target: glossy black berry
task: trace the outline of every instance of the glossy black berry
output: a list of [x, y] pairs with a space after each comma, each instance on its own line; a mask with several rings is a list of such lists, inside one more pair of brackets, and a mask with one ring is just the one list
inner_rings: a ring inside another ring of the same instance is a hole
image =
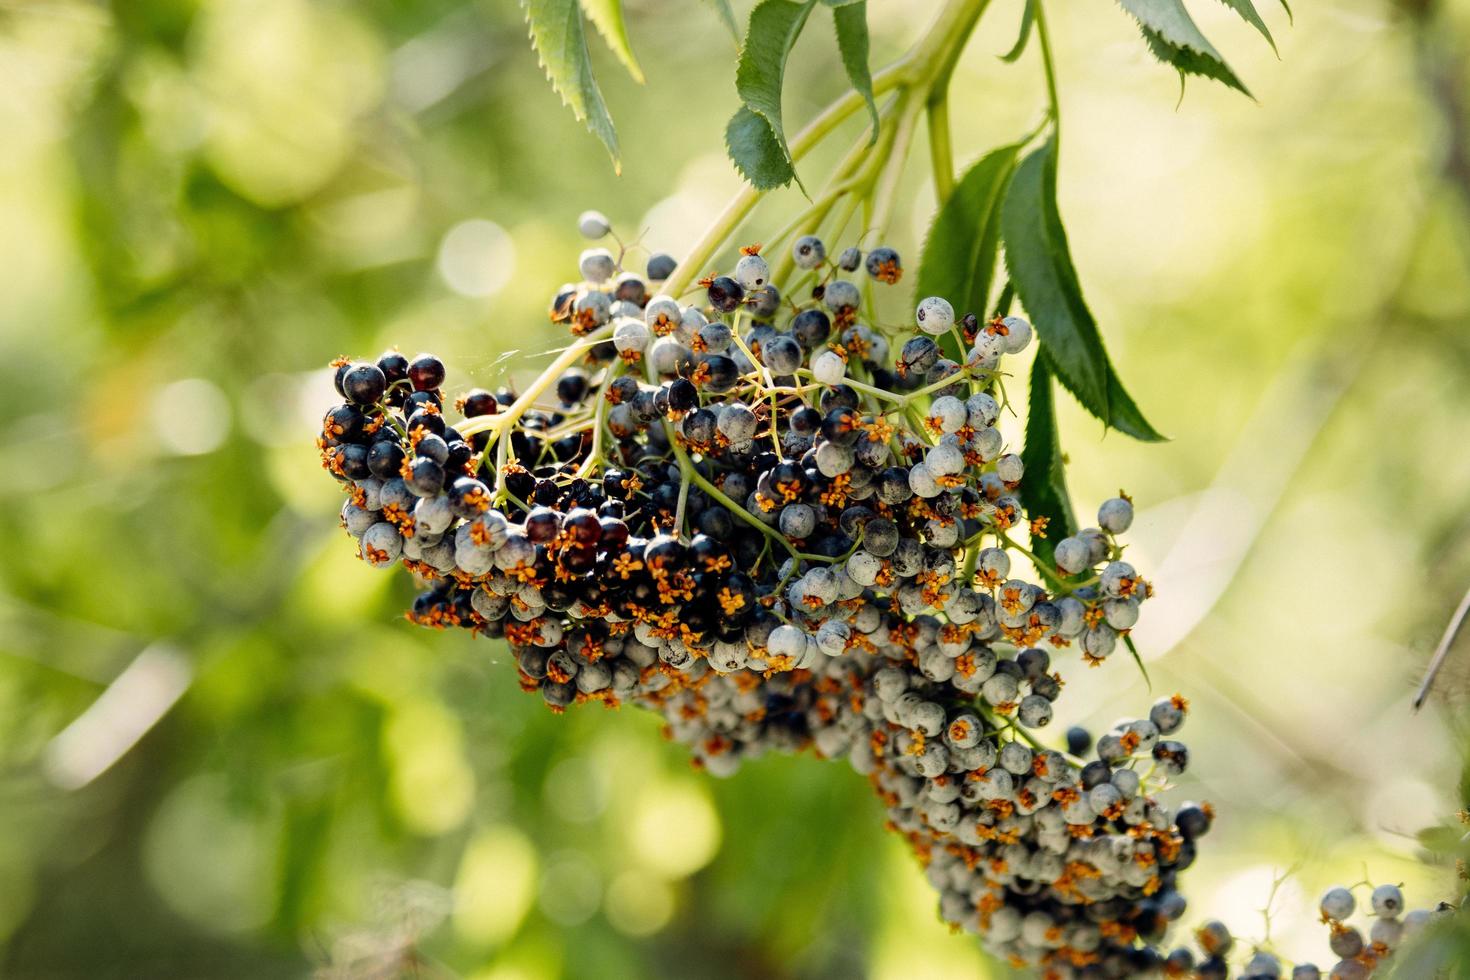
[[579, 403], [586, 398], [589, 388], [589, 381], [586, 373], [580, 370], [574, 369], [564, 374], [558, 381], [556, 387], [557, 396], [564, 405], [573, 406]]
[[408, 377], [414, 388], [418, 391], [429, 391], [439, 388], [444, 382], [446, 373], [444, 364], [435, 356], [428, 354], [421, 354], [409, 364]]
[[806, 309], [797, 314], [792, 320], [790, 326], [790, 333], [804, 349], [811, 351], [826, 342], [831, 332], [831, 320], [826, 313], [818, 309]]
[[472, 418], [496, 414], [499, 409], [499, 404], [491, 393], [483, 389], [473, 389], [460, 398], [460, 410], [465, 418]]
[[715, 310], [722, 313], [730, 313], [740, 307], [745, 295], [743, 287], [733, 279], [722, 275], [712, 280], [707, 288], [708, 301]]
[[430, 458], [419, 456], [410, 463], [410, 474], [406, 482], [412, 490], [422, 496], [434, 496], [442, 490], [446, 473], [439, 463]]
[[405, 454], [400, 444], [394, 439], [379, 439], [370, 445], [367, 463], [372, 475], [382, 479], [388, 479], [398, 476]]
[[373, 405], [382, 399], [387, 387], [387, 380], [383, 372], [377, 365], [363, 362], [352, 365], [343, 377], [342, 382], [343, 393], [349, 400], [359, 405]]
[[699, 403], [699, 397], [698, 390], [692, 382], [686, 379], [681, 378], [675, 380], [669, 385], [668, 402], [670, 409], [680, 412], [687, 412], [697, 407]]

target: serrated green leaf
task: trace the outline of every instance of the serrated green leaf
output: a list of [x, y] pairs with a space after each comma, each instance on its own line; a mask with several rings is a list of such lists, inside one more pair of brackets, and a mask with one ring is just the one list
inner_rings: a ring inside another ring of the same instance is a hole
[[828, 7], [837, 8], [854, 5], [862, 3], [866, 3], [866, 0], [822, 0], [823, 4]]
[[1022, 160], [1008, 186], [1001, 209], [1000, 227], [1011, 283], [1034, 324], [1050, 369], [1087, 410], [1111, 427], [1142, 441], [1158, 441], [1163, 438], [1145, 419], [1124, 388], [1108, 358], [1096, 324], [1083, 298], [1056, 203], [1056, 148], [1054, 136]]
[[1186, 48], [1171, 45], [1155, 32], [1143, 27], [1142, 34], [1150, 50], [1158, 60], [1175, 68], [1180, 74], [1181, 84], [1186, 75], [1194, 75], [1215, 80], [1252, 98], [1252, 94], [1225, 64], [1211, 57], [1201, 55]]
[[744, 105], [765, 121], [789, 169], [798, 183], [784, 130], [781, 100], [787, 58], [817, 0], [762, 0], [752, 11], [736, 74], [737, 91]]
[[1014, 299], [1014, 288], [1012, 283], [1007, 280], [997, 298], [996, 304], [992, 312], [992, 316], [1008, 316]]
[[1152, 689], [1151, 679], [1144, 662], [1131, 636], [1125, 633], [1123, 637], [1125, 645], [1129, 651], [1145, 682], [1147, 688], [1150, 692]]
[[730, 0], [705, 0], [714, 7], [721, 20], [738, 43], [740, 37], [739, 28]]
[[767, 190], [789, 184], [795, 175], [786, 153], [782, 149], [766, 120], [748, 108], [742, 106], [727, 124], [725, 137], [728, 154], [738, 170], [752, 186], [759, 190]]
[[1165, 441], [1166, 437], [1153, 428], [1124, 388], [1113, 367], [1109, 361], [1108, 368], [1108, 385], [1110, 418], [1108, 424], [1113, 428], [1141, 441], [1151, 442]]
[[1027, 312], [1031, 316], [1058, 378], [1090, 412], [1106, 422], [1108, 416], [1106, 357], [1090, 314], [1083, 302], [1060, 221], [1055, 214], [1055, 140], [1050, 139], [1021, 162], [1009, 186], [1001, 211], [1001, 226], [1010, 278]]
[[1052, 560], [1055, 542], [1076, 533], [1077, 525], [1065, 481], [1065, 467], [1056, 421], [1051, 372], [1044, 357], [1037, 356], [1032, 367], [1025, 439], [1022, 455], [1025, 476], [1020, 487], [1021, 501], [1029, 519], [1046, 518], [1046, 536], [1032, 539], [1031, 551], [1048, 567], [1038, 570], [1043, 576], [1056, 574]]
[[[1005, 188], [1013, 173], [1019, 144], [993, 150], [965, 172], [933, 220], [923, 246], [916, 285], [916, 300], [932, 295], [947, 298], [959, 313], [973, 312], [984, 318], [999, 245], [999, 211]], [[939, 342], [946, 356], [962, 364], [966, 357], [952, 334], [945, 334]]]
[[1018, 60], [1024, 51], [1028, 43], [1035, 16], [1034, 0], [1027, 0], [1024, 7], [1022, 19], [1017, 39], [1010, 51], [998, 57], [1004, 62], [1013, 63]]
[[581, 10], [576, 0], [524, 0], [531, 38], [541, 64], [555, 90], [577, 119], [602, 141], [613, 159], [615, 169], [620, 170], [620, 155], [615, 128], [592, 71]]
[[587, 17], [596, 27], [610, 49], [637, 83], [643, 84], [645, 80], [643, 73], [633, 53], [622, 6], [622, 0], [581, 0], [582, 7]]
[[1199, 30], [1180, 0], [1118, 0], [1119, 4], [1136, 19], [1152, 53], [1160, 60], [1171, 65], [1183, 74], [1194, 74], [1217, 80], [1249, 96], [1249, 91], [1229, 67], [1219, 53]]
[[866, 0], [843, 4], [832, 4], [832, 10], [840, 54], [849, 79], [857, 92], [863, 96], [872, 121], [871, 145], [877, 140], [879, 119], [873, 93], [873, 86], [869, 64], [869, 35], [866, 18], [867, 10]]
[[1273, 51], [1277, 50], [1276, 45], [1273, 37], [1251, 0], [1221, 0], [1225, 5], [1233, 10], [1244, 20], [1258, 31], [1270, 45]]

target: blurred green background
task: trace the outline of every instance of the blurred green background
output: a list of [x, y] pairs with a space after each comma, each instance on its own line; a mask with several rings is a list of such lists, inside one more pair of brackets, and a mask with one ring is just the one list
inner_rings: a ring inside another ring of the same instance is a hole
[[[451, 363], [450, 389], [530, 379], [556, 341], [544, 303], [575, 270], [577, 212], [598, 206], [624, 234], [678, 253], [739, 185], [722, 153], [736, 47], [707, 4], [628, 0], [632, 34], [649, 81], [635, 87], [594, 39], [595, 60], [625, 146], [622, 176], [542, 82], [517, 6], [507, 0], [130, 0], [122, 4], [3, 0], [0, 20], [0, 447], [0, 975], [11, 977], [916, 977], [997, 975], [971, 941], [939, 926], [930, 893], [855, 774], [808, 759], [765, 759], [723, 783], [694, 772], [650, 716], [585, 708], [557, 718], [518, 690], [501, 644], [417, 631], [401, 619], [410, 584], [360, 565], [334, 520], [340, 495], [320, 473], [310, 439], [332, 392], [323, 365], [336, 354], [432, 349]], [[1062, 205], [1085, 288], [1136, 400], [1174, 441], [1154, 447], [1107, 435], [1069, 402], [1062, 420], [1081, 512], [1124, 486], [1141, 505], [1132, 554], [1160, 589], [1136, 635], [1151, 667], [1154, 695], [1125, 660], [1072, 675], [1057, 722], [1107, 723], [1177, 689], [1191, 698], [1193, 766], [1176, 796], [1211, 799], [1222, 817], [1188, 883], [1194, 909], [1260, 941], [1273, 878], [1291, 869], [1274, 902], [1270, 938], [1286, 955], [1328, 959], [1313, 896], [1331, 881], [1404, 881], [1416, 906], [1453, 896], [1455, 868], [1425, 858], [1415, 834], [1454, 813], [1470, 651], [1448, 670], [1434, 708], [1411, 716], [1407, 703], [1425, 656], [1470, 578], [1470, 150], [1465, 139], [1470, 4], [1347, 2], [1268, 10], [1280, 60], [1222, 5], [1193, 6], [1259, 102], [1195, 80], [1182, 93], [1113, 4], [1055, 5], [1063, 111]], [[995, 0], [958, 74], [952, 112], [960, 161], [1029, 130], [1043, 104], [1035, 52], [1004, 66], [1021, 4]], [[805, 119], [845, 85], [821, 14], [794, 57], [786, 112]], [[871, 5], [875, 63], [891, 59], [919, 32], [933, 3], [883, 0]], [[893, 243], [913, 260], [934, 203], [920, 146]], [[794, 192], [763, 206], [748, 238], [781, 226]]]

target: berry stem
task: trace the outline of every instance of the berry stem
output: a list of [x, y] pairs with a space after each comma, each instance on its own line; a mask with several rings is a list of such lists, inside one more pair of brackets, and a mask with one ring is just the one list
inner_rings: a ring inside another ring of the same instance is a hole
[[946, 89], [936, 91], [927, 106], [927, 125], [932, 173], [937, 207], [943, 208], [954, 188], [954, 166]]
[[1060, 113], [1053, 52], [1049, 30], [1042, 0], [1034, 0], [1031, 7], [1034, 11], [1034, 23], [1045, 77], [1049, 107], [1049, 114], [1053, 124], [1053, 139], [1059, 142], [1060, 128]]
[[623, 373], [624, 363], [619, 359], [613, 363], [597, 397], [598, 401], [593, 413], [593, 441], [587, 456], [578, 467], [577, 476], [583, 479], [594, 473], [601, 462], [601, 450], [608, 400], [606, 392], [608, 385]]
[[[917, 94], [924, 102], [937, 87], [946, 87], [956, 62], [989, 0], [948, 0], [920, 41], [897, 61], [873, 75], [873, 96], [896, 89]], [[767, 192], [747, 183], [684, 256], [665, 285], [665, 292], [675, 296], [681, 295]], [[796, 162], [866, 104], [863, 96], [852, 90], [822, 111], [789, 142], [792, 161]], [[907, 127], [902, 155], [906, 155], [914, 127]], [[854, 149], [866, 151], [866, 141]], [[886, 122], [880, 128], [889, 128]]]
[[912, 144], [923, 102], [918, 94], [909, 93], [900, 104], [894, 137], [890, 142], [890, 150], [876, 181], [876, 186], [873, 196], [873, 211], [864, 233], [876, 233], [880, 240], [886, 233], [900, 181]]
[[[665, 285], [665, 292], [679, 296], [689, 285], [766, 192], [746, 183], [680, 262]], [[861, 95], [853, 91], [832, 103], [795, 136], [790, 143], [792, 161], [797, 161], [866, 103]], [[903, 59], [874, 75], [873, 90], [875, 96], [903, 85], [908, 79], [908, 59]]]
[[492, 432], [492, 444], [527, 411], [533, 406], [536, 400], [557, 382], [563, 372], [581, 359], [590, 348], [611, 336], [613, 324], [606, 324], [564, 349], [560, 354], [515, 401], [502, 412], [464, 421], [457, 427], [462, 437], [467, 438], [481, 432]]

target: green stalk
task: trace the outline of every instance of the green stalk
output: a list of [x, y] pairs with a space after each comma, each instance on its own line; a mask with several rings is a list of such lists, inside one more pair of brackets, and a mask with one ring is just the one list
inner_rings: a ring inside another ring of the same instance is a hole
[[579, 361], [591, 347], [611, 336], [613, 329], [612, 324], [607, 324], [580, 339], [562, 351], [556, 360], [551, 363], [523, 394], [502, 412], [466, 420], [456, 427], [462, 436], [466, 438], [481, 432], [493, 432], [492, 443], [532, 407], [535, 401], [547, 390], [554, 385], [564, 371]]
[[1052, 44], [1046, 18], [1041, 0], [1033, 0], [1034, 25], [1040, 50], [1048, 97], [1049, 114], [1053, 124], [1054, 139], [1059, 139], [1060, 121], [1059, 101]]

